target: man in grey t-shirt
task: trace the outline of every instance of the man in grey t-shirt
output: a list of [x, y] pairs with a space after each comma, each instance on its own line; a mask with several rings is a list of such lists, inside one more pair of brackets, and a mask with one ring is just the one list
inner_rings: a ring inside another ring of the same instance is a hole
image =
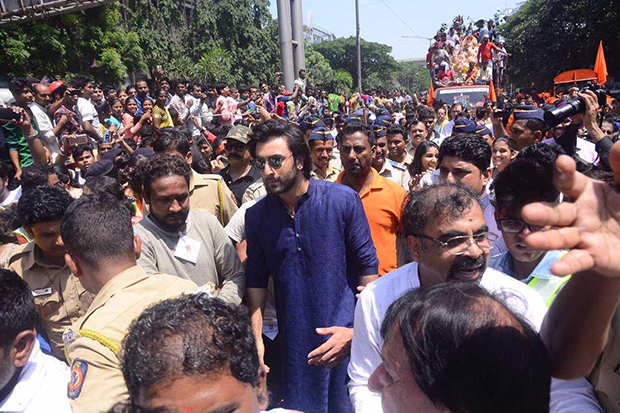
[[158, 155], [149, 159], [144, 170], [144, 182], [145, 200], [149, 205], [150, 214], [134, 227], [134, 232], [142, 239], [142, 253], [138, 262], [149, 274], [157, 272], [172, 274], [193, 281], [200, 286], [206, 287], [214, 295], [229, 303], [239, 304], [244, 294], [245, 284], [244, 272], [233, 245], [217, 219], [207, 211], [190, 211], [189, 194], [190, 168], [181, 158], [169, 155]]

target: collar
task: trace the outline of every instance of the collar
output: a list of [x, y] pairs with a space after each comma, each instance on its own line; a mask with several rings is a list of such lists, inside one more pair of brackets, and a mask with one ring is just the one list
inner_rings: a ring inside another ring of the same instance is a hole
[[[383, 179], [375, 169], [372, 167], [370, 168], [372, 175], [372, 180], [369, 189], [359, 194], [360, 198], [362, 198], [371, 192], [376, 191], [382, 190], [384, 187], [382, 180]], [[346, 172], [344, 169], [338, 176], [338, 177], [334, 183], [343, 184], [343, 179], [346, 174]]]
[[191, 228], [192, 224], [191, 213], [190, 209], [186, 222], [185, 228], [181, 231], [173, 232], [166, 230], [159, 225], [156, 221], [152, 219], [150, 213], [146, 216], [146, 220], [159, 231], [163, 232], [165, 234], [172, 236], [179, 236], [179, 234], [186, 235]]
[[250, 180], [254, 183], [257, 179], [261, 178], [260, 173], [253, 165], [250, 165], [250, 168], [246, 174], [233, 181], [231, 176], [229, 172], [231, 167], [232, 166], [228, 165], [222, 170], [222, 174], [227, 180], [231, 180], [233, 183], [245, 180]]
[[553, 275], [550, 268], [553, 263], [561, 258], [567, 251], [563, 250], [555, 250], [551, 251], [548, 251], [543, 258], [530, 275], [530, 277], [538, 278], [544, 280], [552, 279]]
[[491, 203], [490, 197], [488, 193], [488, 192], [485, 191], [484, 195], [480, 198], [480, 203], [481, 201], [483, 212]]
[[135, 265], [114, 276], [111, 280], [109, 280], [97, 294], [86, 314], [78, 321], [79, 325], [77, 328], [79, 331], [84, 323], [93, 312], [104, 305], [117, 293], [149, 277], [144, 269], [140, 265]]
[[313, 163], [312, 164], [312, 172], [324, 179], [328, 178], [334, 174], [338, 174], [338, 171], [329, 164], [328, 163], [327, 173], [323, 174], [321, 170]]
[[[530, 282], [534, 277], [542, 280], [550, 280], [553, 276], [550, 268], [553, 263], [561, 258], [567, 251], [563, 250], [554, 250], [552, 251], [548, 251], [543, 258], [528, 277], [520, 281], [526, 284]], [[512, 255], [508, 251], [491, 260], [496, 262], [492, 267], [504, 273], [512, 276], [515, 267]]]
[[0, 400], [0, 410], [8, 412], [24, 412], [28, 410], [28, 407], [32, 400], [39, 392], [46, 376], [44, 366], [46, 361], [39, 345], [38, 340], [35, 340], [34, 346], [28, 361], [21, 371], [19, 375], [18, 381], [3, 403]]
[[66, 264], [61, 266], [52, 263], [46, 262], [43, 258], [43, 253], [41, 249], [36, 245], [35, 241], [31, 241], [24, 247], [23, 252], [27, 254], [23, 258], [22, 270], [30, 270], [35, 264], [41, 267], [51, 268], [56, 269], [62, 269], [66, 267]]

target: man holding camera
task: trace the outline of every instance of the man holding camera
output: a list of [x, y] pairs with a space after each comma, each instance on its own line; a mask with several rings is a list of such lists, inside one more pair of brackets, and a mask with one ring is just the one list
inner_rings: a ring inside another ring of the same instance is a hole
[[[563, 129], [562, 133], [554, 133], [554, 140], [558, 144], [563, 148], [567, 155], [571, 156], [577, 164], [577, 170], [581, 172], [586, 172], [597, 166], [600, 169], [609, 170], [609, 152], [613, 144], [611, 140], [600, 128], [597, 120], [599, 105], [597, 96], [592, 90], [586, 90], [576, 95], [584, 102], [585, 111], [577, 114], [572, 117], [572, 121], [561, 123], [554, 128], [554, 132]], [[585, 125], [589, 139], [591, 143], [577, 136], [581, 124]], [[553, 142], [553, 140], [549, 140], [545, 143]]]

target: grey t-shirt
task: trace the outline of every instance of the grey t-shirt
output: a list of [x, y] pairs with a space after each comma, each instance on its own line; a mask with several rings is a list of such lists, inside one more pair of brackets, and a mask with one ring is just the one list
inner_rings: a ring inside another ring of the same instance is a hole
[[148, 216], [134, 226], [134, 233], [139, 236], [142, 241], [142, 252], [138, 262], [148, 274], [159, 272], [175, 275], [193, 281], [199, 286], [212, 285], [219, 293], [218, 297], [229, 303], [240, 304], [244, 293], [245, 285], [245, 275], [235, 249], [223, 228], [213, 215], [205, 211], [191, 211], [188, 217], [186, 227], [182, 235], [200, 243], [199, 251], [195, 262], [175, 257], [175, 251], [180, 238], [180, 234], [163, 230]]

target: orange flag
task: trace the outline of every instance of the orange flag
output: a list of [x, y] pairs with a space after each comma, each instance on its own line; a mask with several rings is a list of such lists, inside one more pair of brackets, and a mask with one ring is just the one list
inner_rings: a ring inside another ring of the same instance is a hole
[[598, 50], [594, 67], [594, 70], [597, 74], [598, 80], [598, 85], [602, 85], [606, 82], [608, 73], [607, 70], [602, 41], [600, 41]]
[[432, 106], [433, 102], [435, 97], [434, 88], [432, 81], [431, 82], [427, 103], [428, 106]]
[[495, 102], [497, 102], [497, 98], [496, 93], [492, 80], [489, 86], [490, 87], [489, 96], [490, 101]]

